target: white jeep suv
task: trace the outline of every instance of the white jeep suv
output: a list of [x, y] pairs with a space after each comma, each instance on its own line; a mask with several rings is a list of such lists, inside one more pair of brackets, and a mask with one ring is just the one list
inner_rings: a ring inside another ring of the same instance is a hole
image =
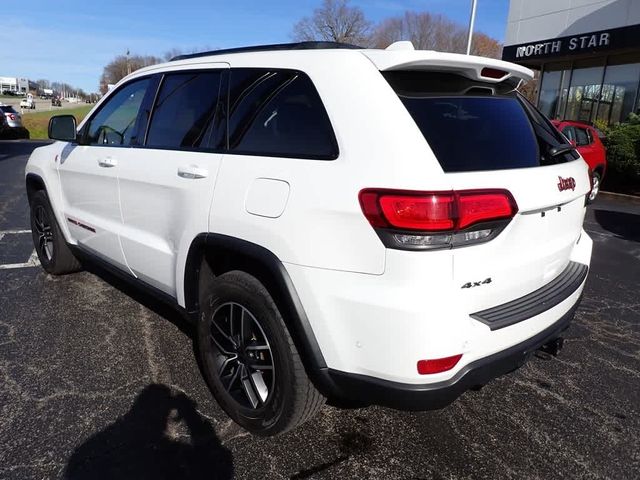
[[55, 275], [79, 270], [81, 261], [97, 262], [173, 305], [197, 323], [198, 349], [207, 382], [217, 401], [234, 420], [251, 432], [269, 436], [290, 429], [311, 417], [327, 399], [344, 404], [376, 404], [413, 411], [441, 408], [464, 392], [518, 367], [541, 345], [557, 345], [581, 298], [593, 244], [582, 228], [590, 182], [587, 165], [545, 117], [515, 91], [521, 81], [531, 79], [531, 70], [498, 60], [414, 49], [404, 42], [382, 51], [324, 43], [277, 45], [194, 54], [136, 71], [111, 90], [77, 128], [73, 116], [52, 117], [48, 135], [59, 142], [34, 150], [25, 170], [34, 242], [44, 270]]

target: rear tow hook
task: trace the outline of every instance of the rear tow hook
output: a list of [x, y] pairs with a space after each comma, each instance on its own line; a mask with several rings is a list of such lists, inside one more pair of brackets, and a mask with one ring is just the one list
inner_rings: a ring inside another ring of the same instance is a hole
[[564, 344], [564, 337], [559, 337], [546, 343], [542, 345], [539, 349], [542, 352], [554, 356], [554, 357], [558, 355], [562, 349]]

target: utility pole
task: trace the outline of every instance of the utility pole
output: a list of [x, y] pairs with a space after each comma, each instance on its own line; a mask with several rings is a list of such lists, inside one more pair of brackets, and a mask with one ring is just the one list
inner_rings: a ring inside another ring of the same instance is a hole
[[471, 10], [469, 25], [466, 54], [470, 56], [471, 50], [473, 33], [476, 13], [477, 0], [471, 0], [472, 3]]
[[127, 49], [126, 54], [126, 59], [127, 75], [131, 74], [131, 68], [130, 64], [129, 59], [130, 52], [129, 49]]

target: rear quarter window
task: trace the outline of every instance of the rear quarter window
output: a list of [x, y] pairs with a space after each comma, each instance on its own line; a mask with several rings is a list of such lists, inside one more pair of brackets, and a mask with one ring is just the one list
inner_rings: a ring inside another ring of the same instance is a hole
[[313, 84], [307, 75], [301, 72], [290, 70], [232, 69], [230, 78], [229, 121], [229, 129], [228, 148], [231, 153], [330, 160], [338, 157], [338, 149], [334, 133], [324, 106]]

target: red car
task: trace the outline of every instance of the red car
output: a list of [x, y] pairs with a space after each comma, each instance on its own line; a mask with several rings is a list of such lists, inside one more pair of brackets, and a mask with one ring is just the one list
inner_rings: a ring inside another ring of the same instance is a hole
[[592, 202], [596, 197], [605, 174], [607, 165], [606, 156], [606, 150], [600, 138], [601, 134], [598, 130], [586, 123], [575, 121], [568, 121], [552, 120], [552, 122], [560, 132], [564, 134], [572, 145], [576, 146], [578, 151], [589, 166], [592, 177], [592, 189], [589, 199]]

